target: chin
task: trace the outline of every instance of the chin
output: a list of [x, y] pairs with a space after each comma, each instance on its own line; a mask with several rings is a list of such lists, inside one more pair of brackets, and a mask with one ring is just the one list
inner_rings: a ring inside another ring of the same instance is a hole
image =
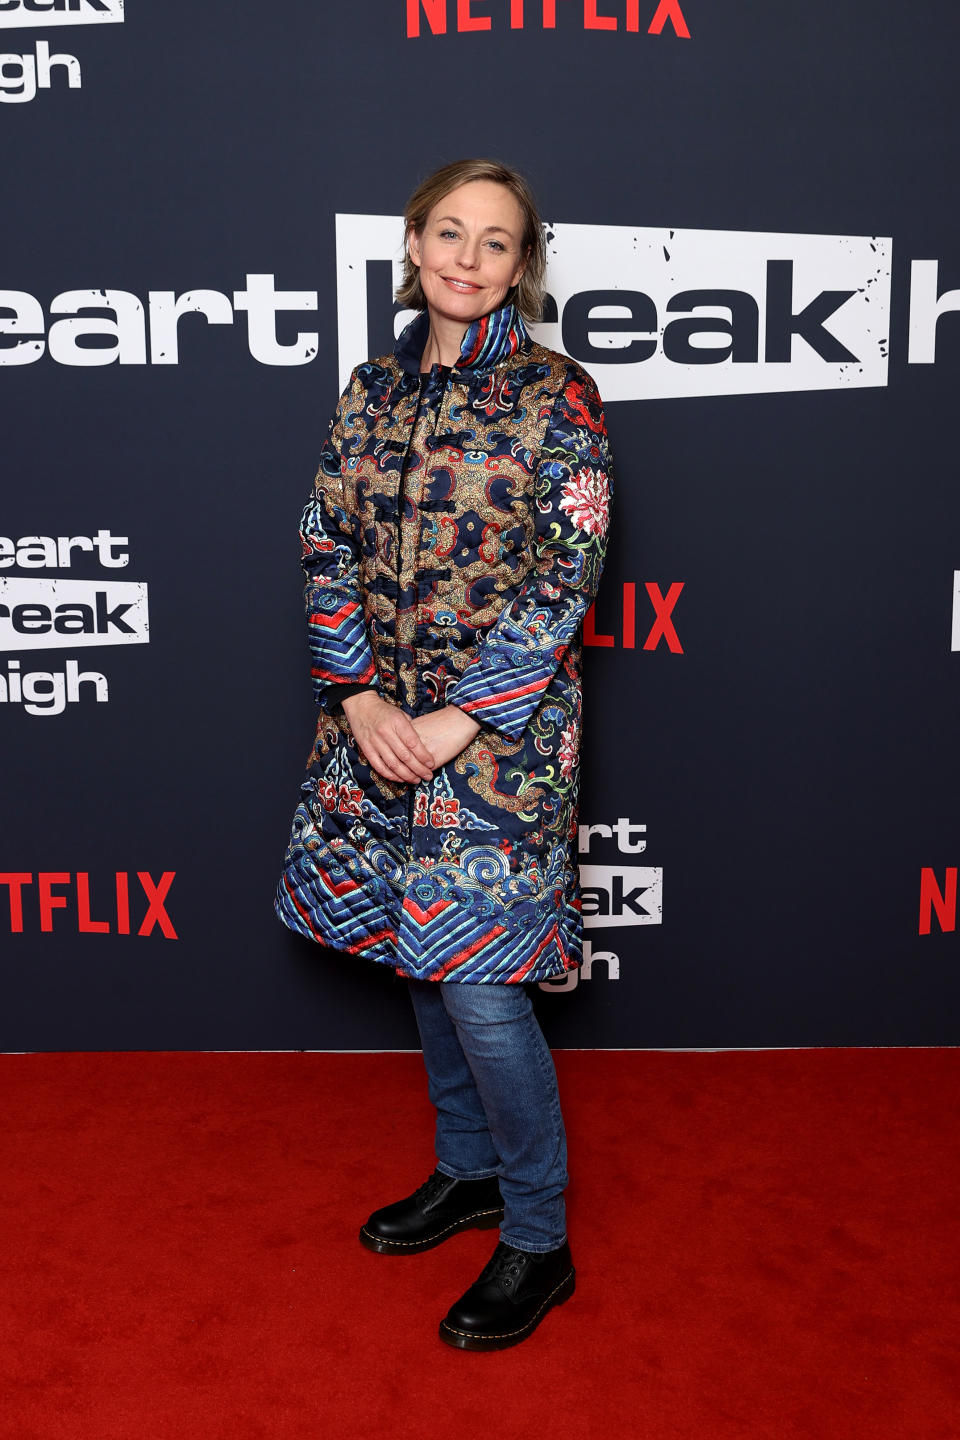
[[442, 308], [435, 307], [448, 318], [463, 322], [467, 324], [471, 323], [486, 313], [488, 308], [484, 302], [473, 302], [472, 304], [448, 305]]

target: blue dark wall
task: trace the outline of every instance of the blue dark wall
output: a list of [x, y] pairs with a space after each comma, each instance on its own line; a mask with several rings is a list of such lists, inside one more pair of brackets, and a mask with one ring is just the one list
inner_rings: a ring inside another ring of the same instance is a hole
[[[389, 251], [362, 256], [369, 285], [364, 319], [338, 291], [336, 216], [397, 216], [418, 178], [461, 154], [498, 154], [529, 174], [551, 225], [554, 336], [596, 362], [617, 460], [616, 536], [588, 638], [586, 747], [581, 804], [583, 839], [591, 974], [538, 1002], [553, 1044], [590, 1047], [953, 1043], [960, 981], [955, 886], [959, 855], [960, 503], [956, 450], [960, 259], [954, 59], [960, 28], [956, 5], [937, 0], [916, 12], [892, 0], [791, 5], [758, 0], [607, 1], [316, 4], [128, 3], [123, 23], [78, 23], [108, 1], [75, 0], [75, 11], [0, 8], [0, 417], [0, 872], [0, 1049], [397, 1048], [417, 1043], [401, 985], [391, 975], [291, 938], [273, 917], [271, 899], [312, 731], [296, 529], [339, 387], [338, 343], [379, 352], [390, 344]], [[235, 298], [255, 275], [273, 275], [281, 304]], [[164, 316], [174, 296], [189, 295], [174, 357]], [[52, 545], [105, 531], [97, 548]]]

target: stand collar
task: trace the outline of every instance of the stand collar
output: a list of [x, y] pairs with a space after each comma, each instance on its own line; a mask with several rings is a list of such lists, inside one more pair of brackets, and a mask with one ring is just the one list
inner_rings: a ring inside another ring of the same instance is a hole
[[[517, 352], [528, 339], [528, 332], [516, 307], [512, 302], [471, 322], [464, 336], [458, 361], [453, 368], [454, 372], [481, 372], [491, 370]], [[421, 359], [429, 333], [429, 315], [425, 310], [418, 313], [403, 330], [396, 343], [395, 354], [405, 373], [419, 375]]]

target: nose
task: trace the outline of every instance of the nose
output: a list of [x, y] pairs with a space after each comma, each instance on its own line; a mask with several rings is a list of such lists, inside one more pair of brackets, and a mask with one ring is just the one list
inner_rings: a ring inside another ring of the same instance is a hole
[[462, 268], [472, 270], [478, 268], [480, 261], [480, 241], [476, 239], [466, 239], [458, 254], [458, 263]]

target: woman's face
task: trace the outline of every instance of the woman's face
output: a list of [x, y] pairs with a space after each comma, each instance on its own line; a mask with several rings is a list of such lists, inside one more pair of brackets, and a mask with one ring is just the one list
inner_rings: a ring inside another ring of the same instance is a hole
[[421, 234], [411, 230], [408, 241], [410, 257], [419, 268], [421, 284], [431, 316], [467, 325], [501, 305], [510, 289], [520, 281], [526, 262], [522, 253], [523, 215], [518, 202], [507, 188], [492, 181], [478, 180], [460, 186], [448, 193], [430, 212]]

